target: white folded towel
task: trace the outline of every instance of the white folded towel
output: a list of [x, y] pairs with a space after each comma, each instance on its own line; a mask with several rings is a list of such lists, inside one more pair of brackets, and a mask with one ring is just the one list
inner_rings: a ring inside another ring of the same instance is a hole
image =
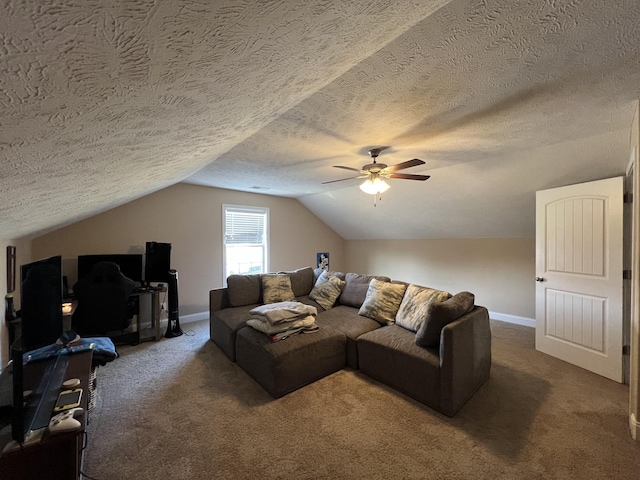
[[251, 318], [260, 320], [264, 319], [272, 325], [276, 325], [280, 323], [294, 321], [292, 320], [303, 319], [309, 316], [315, 317], [317, 314], [317, 310], [315, 307], [298, 302], [278, 302], [259, 306], [253, 309], [249, 313]]

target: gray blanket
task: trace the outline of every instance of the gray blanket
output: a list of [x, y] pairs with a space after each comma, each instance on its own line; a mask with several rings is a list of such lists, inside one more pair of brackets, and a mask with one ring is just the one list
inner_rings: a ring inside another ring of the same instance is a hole
[[311, 327], [315, 325], [315, 317], [311, 316], [307, 316], [307, 317], [273, 325], [266, 321], [262, 321], [255, 317], [248, 319], [246, 324], [268, 335], [272, 335], [293, 330], [301, 330], [307, 327]]
[[312, 306], [306, 305], [300, 302], [277, 302], [256, 307], [249, 312], [250, 318], [255, 318], [263, 321], [266, 320], [270, 325], [275, 325], [286, 322], [290, 322], [311, 316], [315, 318], [317, 315], [317, 309]]

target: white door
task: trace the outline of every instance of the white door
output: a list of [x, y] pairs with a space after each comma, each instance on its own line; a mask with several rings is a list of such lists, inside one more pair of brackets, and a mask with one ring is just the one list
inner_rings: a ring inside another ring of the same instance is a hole
[[623, 176], [609, 179], [540, 191], [536, 195], [536, 349], [540, 351], [619, 382], [623, 380], [622, 360], [623, 284]]

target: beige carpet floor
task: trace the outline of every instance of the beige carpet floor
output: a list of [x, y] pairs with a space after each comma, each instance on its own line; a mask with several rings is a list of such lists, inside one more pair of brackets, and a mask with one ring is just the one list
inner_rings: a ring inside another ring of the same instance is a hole
[[449, 418], [353, 370], [345, 369], [275, 401], [209, 340], [208, 321], [182, 325], [188, 335], [130, 347], [119, 347], [120, 358], [97, 370], [97, 406], [91, 415], [83, 471], [97, 479], [390, 479], [640, 479], [640, 444], [631, 439], [628, 429], [628, 388], [534, 350], [534, 330], [492, 320], [493, 364], [490, 378], [454, 418]]

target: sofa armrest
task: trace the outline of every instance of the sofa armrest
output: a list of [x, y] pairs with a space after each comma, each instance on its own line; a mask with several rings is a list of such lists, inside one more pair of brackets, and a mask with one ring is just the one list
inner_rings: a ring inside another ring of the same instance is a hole
[[227, 286], [214, 289], [210, 290], [209, 299], [210, 315], [210, 319], [213, 315], [213, 313], [229, 307], [228, 290]]
[[491, 365], [491, 335], [488, 311], [485, 307], [475, 306], [473, 310], [443, 328], [440, 339], [441, 399], [441, 410], [448, 415], [453, 416], [489, 376]]

